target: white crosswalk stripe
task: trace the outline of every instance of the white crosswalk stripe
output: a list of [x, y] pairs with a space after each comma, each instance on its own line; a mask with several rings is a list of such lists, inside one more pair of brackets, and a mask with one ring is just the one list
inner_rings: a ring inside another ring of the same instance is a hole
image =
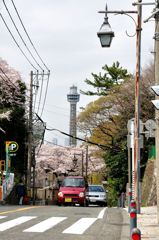
[[52, 217], [50, 218], [45, 220], [23, 231], [24, 232], [44, 232], [49, 229], [53, 227], [59, 223], [65, 220], [66, 219], [68, 218], [65, 217]]
[[6, 218], [8, 216], [0, 216], [0, 219]]
[[82, 218], [79, 220], [71, 226], [65, 230], [64, 229], [63, 233], [76, 234], [82, 234], [98, 219], [96, 218]]
[[[22, 230], [24, 232], [41, 233], [45, 232], [60, 223], [69, 218], [65, 217], [51, 217], [49, 218], [44, 220], [34, 225], [33, 225], [29, 228]], [[84, 233], [95, 221], [99, 219], [99, 215], [97, 218], [82, 218], [78, 220], [69, 227], [62, 232], [64, 234], [75, 234], [79, 235]], [[11, 220], [0, 223], [0, 232], [11, 229], [12, 228], [22, 224], [36, 218], [38, 219], [38, 217], [36, 216], [22, 216]], [[0, 219], [3, 219], [7, 217], [8, 216], [0, 216]]]
[[11, 220], [8, 221], [0, 224], [0, 231], [4, 231], [19, 225], [28, 221], [37, 217], [34, 216], [24, 216]]

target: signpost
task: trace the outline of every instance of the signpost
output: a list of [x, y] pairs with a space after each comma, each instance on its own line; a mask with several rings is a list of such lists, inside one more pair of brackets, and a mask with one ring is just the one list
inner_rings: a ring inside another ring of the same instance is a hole
[[[136, 180], [134, 177], [136, 171], [137, 177], [137, 188], [138, 202], [140, 206], [141, 200], [140, 181], [140, 163], [138, 160], [137, 165], [135, 169], [134, 158], [134, 145], [135, 123], [135, 119], [133, 118], [129, 120], [127, 126], [128, 132], [127, 139], [128, 157], [128, 166], [129, 184], [129, 191], [132, 192], [132, 197], [134, 200], [135, 194], [135, 190]], [[155, 133], [156, 125], [155, 121], [151, 119], [148, 119], [144, 124], [140, 119], [139, 124], [140, 125], [139, 128], [140, 129], [139, 136], [139, 152], [142, 147], [143, 149], [143, 135], [140, 134], [144, 134], [146, 138], [152, 137], [150, 138], [155, 137]], [[132, 149], [131, 151], [129, 150]], [[131, 152], [132, 154], [129, 153]], [[130, 198], [129, 201], [130, 203]], [[129, 211], [130, 213], [130, 208]]]
[[10, 168], [11, 164], [9, 164], [10, 159], [10, 155], [11, 157], [13, 153], [14, 155], [15, 153], [19, 148], [19, 146], [17, 142], [13, 141], [6, 141], [6, 176], [7, 178], [8, 168]]
[[17, 142], [13, 141], [6, 141], [6, 151], [10, 152], [8, 153], [12, 153], [16, 152], [19, 148], [19, 146]]

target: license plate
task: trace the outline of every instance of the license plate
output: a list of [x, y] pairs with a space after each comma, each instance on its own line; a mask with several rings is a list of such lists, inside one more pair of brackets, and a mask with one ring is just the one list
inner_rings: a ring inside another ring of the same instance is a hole
[[65, 202], [72, 202], [72, 198], [65, 198]]
[[90, 202], [96, 202], [96, 200], [94, 199], [90, 199]]

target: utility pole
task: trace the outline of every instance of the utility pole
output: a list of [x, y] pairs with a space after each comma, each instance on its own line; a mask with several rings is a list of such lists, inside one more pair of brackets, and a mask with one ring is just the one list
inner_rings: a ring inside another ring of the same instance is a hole
[[82, 175], [83, 177], [84, 169], [84, 154], [82, 149]]
[[88, 143], [86, 146], [86, 171], [85, 169], [86, 173], [86, 182], [88, 179]]
[[32, 124], [33, 114], [32, 104], [33, 106], [33, 71], [31, 71], [30, 76], [30, 95], [29, 110], [29, 114], [28, 131], [28, 154], [27, 171], [27, 190], [29, 195], [30, 195], [31, 183], [31, 171], [32, 157], [32, 153], [33, 137], [33, 128]]
[[[134, 180], [134, 196], [137, 206], [137, 213], [140, 213], [140, 167], [140, 83], [141, 61], [141, 29], [142, 9], [142, 5], [138, 5], [137, 21], [136, 34], [136, 69], [135, 88], [135, 124], [134, 143]], [[138, 0], [138, 3], [141, 4], [142, 2], [142, 0]]]
[[[154, 62], [155, 60], [155, 84], [158, 85], [159, 85], [159, 12], [155, 14], [155, 38], [154, 36], [155, 42], [155, 57]], [[156, 110], [155, 114], [156, 116], [156, 149], [156, 159], [157, 177], [156, 183], [157, 187], [157, 214], [158, 224], [159, 222], [159, 110]], [[157, 8], [159, 8], [159, 0], [157, 0]], [[156, 98], [158, 99], [157, 95]]]
[[35, 205], [35, 164], [36, 166], [35, 157], [35, 147], [33, 147], [32, 152], [32, 162], [31, 166], [33, 167], [33, 194], [32, 192], [33, 200], [33, 205]]

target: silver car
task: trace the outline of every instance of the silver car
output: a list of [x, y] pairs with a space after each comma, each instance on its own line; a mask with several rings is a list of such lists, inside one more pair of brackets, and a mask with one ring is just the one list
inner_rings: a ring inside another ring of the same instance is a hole
[[107, 206], [107, 193], [103, 186], [101, 185], [89, 185], [87, 189], [86, 196], [87, 205], [91, 204], [103, 206]]

